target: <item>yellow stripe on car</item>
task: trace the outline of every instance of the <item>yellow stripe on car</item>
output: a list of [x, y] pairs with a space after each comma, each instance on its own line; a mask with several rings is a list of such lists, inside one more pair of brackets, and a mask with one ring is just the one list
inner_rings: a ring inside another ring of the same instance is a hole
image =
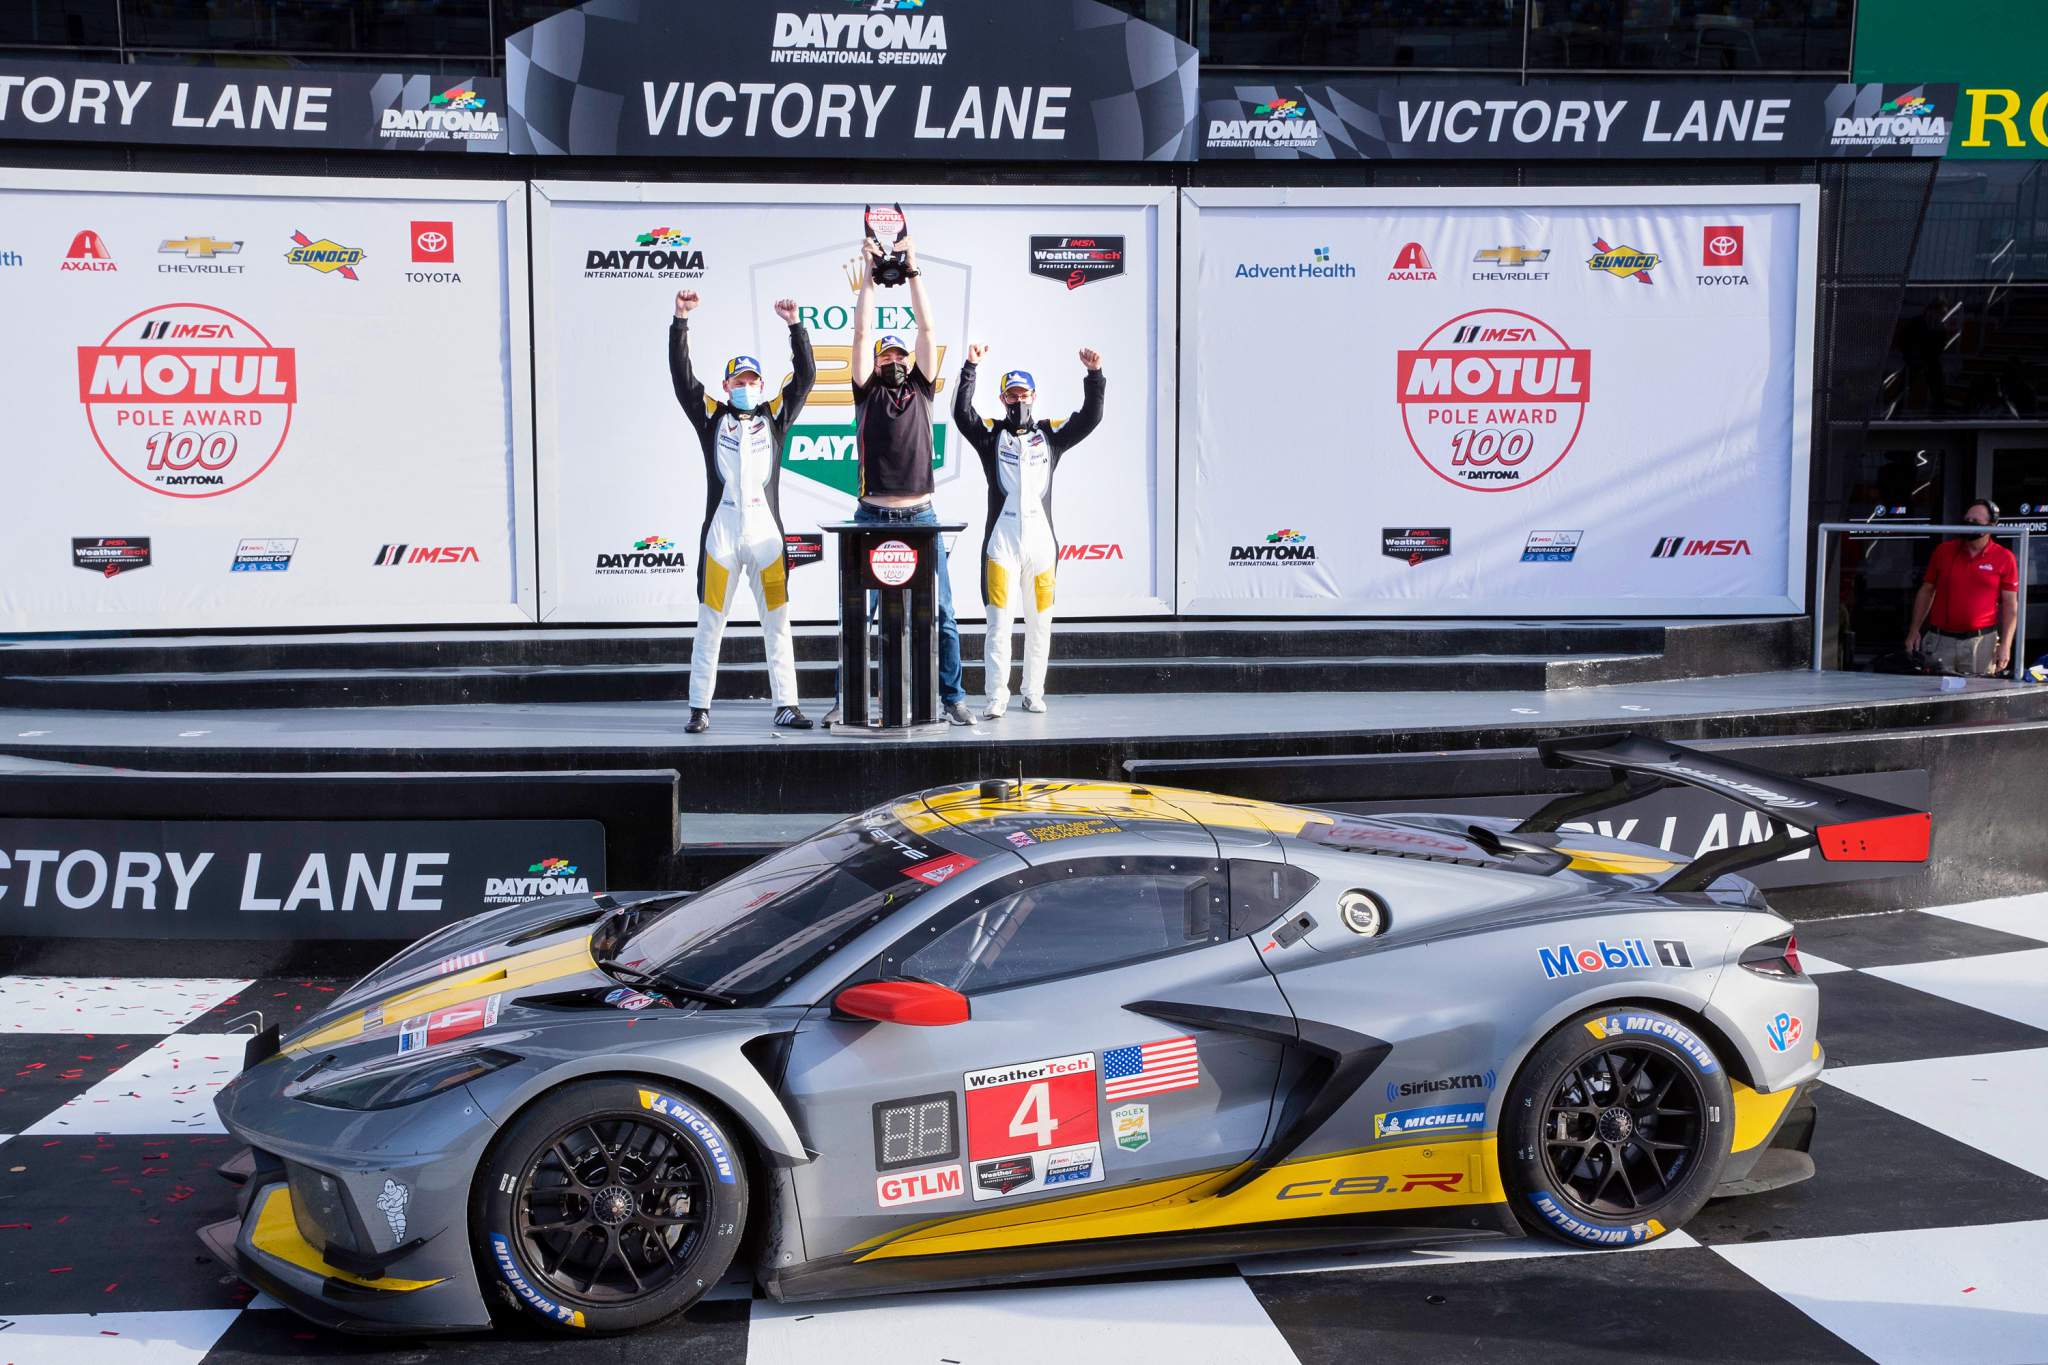
[[1734, 1106], [1734, 1127], [1731, 1151], [1738, 1153], [1752, 1149], [1768, 1139], [1797, 1090], [1796, 1085], [1771, 1093], [1759, 1092], [1730, 1077]]
[[928, 833], [947, 824], [967, 825], [1014, 815], [1076, 815], [1141, 822], [1198, 823], [1220, 827], [1269, 831], [1278, 835], [1295, 835], [1309, 823], [1331, 824], [1329, 815], [1274, 803], [1218, 796], [1189, 790], [1104, 782], [1032, 782], [1001, 798], [984, 797], [978, 787], [968, 787], [897, 805], [892, 813], [915, 832]]
[[854, 1247], [860, 1261], [947, 1254], [1052, 1243], [1169, 1233], [1390, 1210], [1471, 1205], [1501, 1201], [1496, 1136], [1490, 1133], [1469, 1138], [1403, 1147], [1365, 1149], [1293, 1161], [1264, 1172], [1233, 1194], [1215, 1197], [1241, 1167], [1211, 1172], [1196, 1178], [1177, 1177], [925, 1224]]
[[587, 936], [523, 953], [436, 980], [389, 997], [378, 1004], [352, 1013], [283, 1047], [285, 1054], [298, 1054], [358, 1038], [366, 1032], [365, 1018], [370, 1008], [381, 1011], [377, 1027], [399, 1024], [404, 1020], [499, 992], [520, 989], [595, 969]]
[[444, 1279], [418, 1280], [395, 1277], [368, 1278], [332, 1266], [324, 1260], [319, 1250], [303, 1239], [298, 1230], [289, 1187], [279, 1183], [264, 1194], [251, 1235], [251, 1244], [259, 1252], [307, 1271], [363, 1288], [397, 1293], [412, 1292], [442, 1283]]
[[1582, 850], [1559, 845], [1555, 851], [1570, 855], [1569, 870], [1622, 874], [1652, 874], [1671, 870], [1679, 865], [1674, 860], [1605, 850]]

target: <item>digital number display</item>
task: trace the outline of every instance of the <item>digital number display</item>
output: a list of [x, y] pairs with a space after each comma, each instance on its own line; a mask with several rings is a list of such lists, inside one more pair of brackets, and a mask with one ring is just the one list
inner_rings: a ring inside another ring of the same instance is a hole
[[884, 1101], [873, 1106], [876, 1169], [885, 1171], [901, 1167], [955, 1159], [959, 1151], [955, 1101], [951, 1092]]

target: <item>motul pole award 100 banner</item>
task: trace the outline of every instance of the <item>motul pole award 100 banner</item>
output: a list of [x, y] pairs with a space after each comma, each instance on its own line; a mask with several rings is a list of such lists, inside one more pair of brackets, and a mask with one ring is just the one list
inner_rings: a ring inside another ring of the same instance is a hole
[[1812, 187], [1737, 186], [1705, 189], [1190, 190], [1184, 194], [1181, 389], [1186, 494], [1180, 501], [1178, 610], [1193, 613], [1415, 615], [1772, 613], [1800, 609], [1805, 561], [1817, 193]]
[[0, 539], [0, 629], [23, 631], [526, 621], [532, 540], [523, 188], [505, 184], [94, 175], [13, 171], [0, 178], [0, 304], [15, 324], [0, 335], [0, 373], [8, 374], [16, 465], [11, 533]]
[[[705, 501], [704, 455], [671, 384], [667, 343], [678, 291], [701, 295], [688, 327], [693, 367], [710, 397], [721, 397], [725, 363], [735, 355], [757, 356], [771, 397], [791, 373], [789, 333], [773, 307], [791, 298], [816, 354], [817, 382], [788, 436], [779, 485], [783, 531], [795, 535], [852, 517], [858, 490], [851, 379], [860, 243], [868, 204], [902, 205], [935, 318], [934, 499], [940, 520], [969, 522], [950, 554], [955, 605], [966, 622], [981, 617], [979, 554], [988, 511], [987, 482], [978, 458], [952, 422], [957, 383], [969, 342], [988, 344], [975, 397], [979, 414], [1000, 419], [999, 378], [1010, 369], [1036, 376], [1036, 415], [1061, 420], [1082, 406], [1085, 346], [1099, 351], [1107, 388], [1104, 423], [1062, 457], [1053, 486], [1053, 526], [1061, 548], [1057, 609], [1066, 616], [1166, 612], [1170, 599], [1172, 477], [1171, 368], [1162, 358], [1161, 337], [1170, 337], [1174, 239], [1170, 190], [1013, 186], [986, 189], [622, 184], [537, 182], [533, 202], [542, 620], [556, 623], [695, 620]], [[833, 568], [800, 568], [788, 580], [795, 619], [828, 622], [837, 611]], [[872, 340], [892, 333], [914, 346], [922, 327], [907, 286], [878, 289]], [[737, 620], [756, 620], [750, 594], [738, 593]]]

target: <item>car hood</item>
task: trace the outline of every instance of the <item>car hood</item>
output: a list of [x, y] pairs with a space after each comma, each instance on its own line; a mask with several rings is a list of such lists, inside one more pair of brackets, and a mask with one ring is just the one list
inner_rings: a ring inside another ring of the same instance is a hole
[[496, 1025], [506, 1008], [534, 997], [618, 985], [597, 969], [589, 948], [594, 925], [609, 911], [646, 902], [675, 899], [676, 893], [648, 893], [548, 898], [489, 912], [455, 924], [402, 951], [339, 995], [331, 1006], [281, 1040], [284, 1053], [303, 1053], [384, 1039], [401, 1051], [449, 1042]]

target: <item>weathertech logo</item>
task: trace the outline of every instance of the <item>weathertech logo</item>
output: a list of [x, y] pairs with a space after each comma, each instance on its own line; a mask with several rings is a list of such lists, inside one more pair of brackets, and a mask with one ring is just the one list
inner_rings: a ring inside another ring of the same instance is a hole
[[1533, 270], [1528, 267], [1546, 262], [1551, 250], [1547, 248], [1532, 248], [1521, 245], [1503, 245], [1477, 251], [1474, 258], [1474, 266], [1494, 268], [1476, 268], [1471, 273], [1471, 279], [1478, 282], [1539, 282], [1551, 278], [1548, 270]]
[[376, 566], [396, 567], [401, 565], [479, 563], [481, 558], [474, 546], [448, 546], [436, 547], [386, 544], [381, 547], [374, 562]]
[[1438, 277], [1426, 252], [1419, 243], [1409, 242], [1400, 249], [1387, 276], [1388, 281], [1435, 281]]
[[75, 235], [60, 266], [60, 271], [73, 272], [109, 272], [118, 270], [118, 266], [100, 236], [95, 231], [83, 230]]
[[1604, 238], [1595, 238], [1596, 253], [1587, 261], [1590, 271], [1610, 274], [1620, 278], [1633, 278], [1644, 284], [1654, 283], [1649, 272], [1662, 260], [1658, 255], [1627, 246], [1611, 246]]
[[159, 247], [159, 254], [184, 258], [174, 262], [158, 262], [157, 273], [174, 274], [215, 274], [228, 275], [245, 273], [245, 266], [218, 261], [216, 257], [239, 254], [244, 244], [238, 240], [219, 240], [204, 234], [195, 234], [183, 238], [163, 240]]
[[365, 257], [367, 253], [359, 248], [347, 247], [326, 238], [315, 241], [310, 239], [301, 231], [294, 231], [291, 239], [295, 245], [286, 254], [287, 263], [305, 266], [321, 274], [338, 273], [344, 280], [359, 281], [354, 269]]
[[940, 65], [947, 59], [947, 38], [944, 17], [935, 14], [876, 12], [857, 14], [802, 14], [783, 12], [776, 15], [770, 61], [781, 63]]
[[1653, 558], [1750, 556], [1753, 552], [1747, 539], [1704, 539], [1673, 536], [1659, 539], [1652, 553]]

